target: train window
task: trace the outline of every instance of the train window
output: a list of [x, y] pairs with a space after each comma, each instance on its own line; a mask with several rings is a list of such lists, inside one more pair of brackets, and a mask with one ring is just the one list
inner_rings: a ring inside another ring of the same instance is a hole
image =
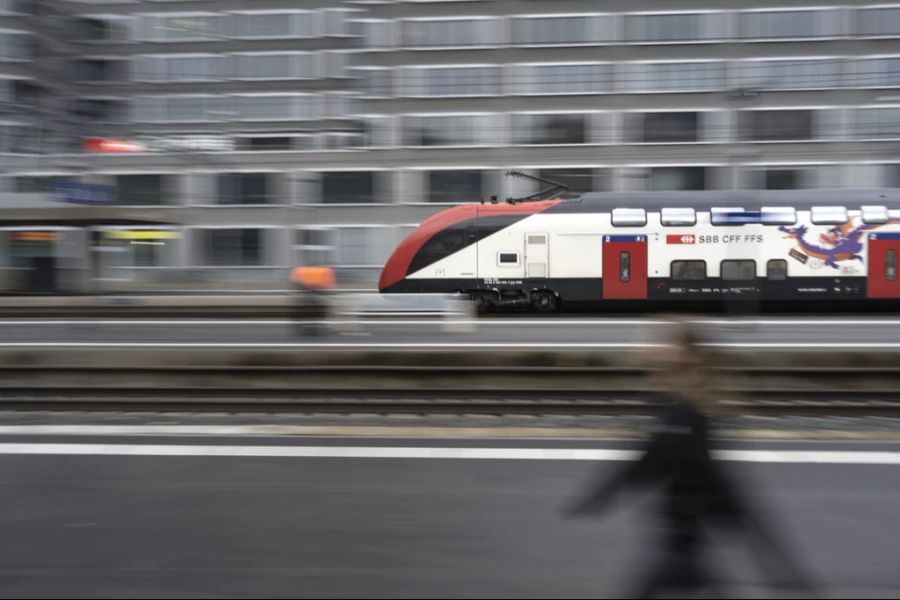
[[612, 226], [622, 226], [641, 227], [647, 225], [647, 218], [645, 209], [625, 208], [617, 208], [612, 210]]
[[786, 260], [782, 259], [773, 259], [768, 261], [767, 266], [767, 278], [770, 280], [777, 281], [786, 280], [787, 278], [788, 264]]
[[671, 279], [676, 280], [704, 280], [707, 276], [707, 269], [706, 262], [702, 260], [677, 260], [671, 262]]
[[720, 276], [722, 280], [741, 281], [747, 281], [755, 279], [756, 275], [756, 262], [753, 260], [722, 260], [720, 267]]
[[896, 264], [896, 249], [887, 249], [885, 257], [885, 279], [888, 281], [895, 281], [897, 273]]
[[846, 223], [848, 219], [847, 210], [845, 207], [837, 206], [814, 206], [811, 210], [811, 219], [813, 224], [820, 225], [836, 225]]
[[620, 252], [619, 273], [620, 282], [626, 283], [630, 281], [631, 277], [630, 268], [630, 252], [624, 251]]
[[696, 211], [692, 208], [663, 208], [661, 212], [661, 224], [664, 226], [694, 226], [696, 223]]
[[761, 218], [759, 212], [755, 211], [748, 211], [741, 207], [715, 207], [710, 209], [710, 220], [713, 225], [728, 226], [738, 226], [750, 223], [759, 223]]
[[883, 206], [862, 206], [861, 209], [862, 219], [865, 224], [883, 224], [889, 222], [889, 215], [887, 207]]
[[519, 252], [498, 252], [498, 264], [502, 266], [519, 266]]
[[768, 225], [794, 225], [797, 221], [796, 210], [792, 207], [762, 207], [760, 213], [760, 219], [763, 224]]
[[440, 231], [427, 241], [416, 254], [411, 262], [408, 272], [412, 273], [420, 269], [428, 266], [464, 248], [475, 241], [467, 236], [468, 223], [462, 222], [450, 226]]

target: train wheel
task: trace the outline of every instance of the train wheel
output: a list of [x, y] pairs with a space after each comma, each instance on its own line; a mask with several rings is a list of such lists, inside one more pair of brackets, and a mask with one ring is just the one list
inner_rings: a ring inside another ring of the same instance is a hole
[[475, 310], [479, 313], [484, 313], [489, 311], [495, 307], [495, 303], [491, 297], [487, 295], [474, 295], [471, 297], [473, 302], [475, 306]]
[[531, 294], [531, 305], [536, 311], [546, 313], [555, 311], [558, 307], [559, 301], [558, 297], [552, 292], [548, 290], [537, 291]]

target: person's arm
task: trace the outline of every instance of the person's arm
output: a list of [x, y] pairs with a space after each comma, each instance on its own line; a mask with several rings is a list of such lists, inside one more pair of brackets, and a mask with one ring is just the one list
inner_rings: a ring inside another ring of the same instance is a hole
[[619, 491], [626, 487], [650, 482], [659, 478], [662, 473], [661, 465], [666, 451], [667, 441], [665, 432], [655, 434], [647, 443], [641, 451], [640, 459], [631, 461], [617, 470], [612, 477], [604, 475], [597, 475], [587, 491], [566, 507], [564, 514], [568, 516], [573, 516], [600, 513], [609, 507]]

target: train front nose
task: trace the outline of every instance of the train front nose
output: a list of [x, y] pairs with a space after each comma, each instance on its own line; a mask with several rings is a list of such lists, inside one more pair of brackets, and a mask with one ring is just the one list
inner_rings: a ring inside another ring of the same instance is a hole
[[378, 285], [380, 293], [398, 293], [404, 291], [404, 285], [409, 267], [414, 256], [421, 246], [420, 236], [418, 229], [408, 235], [397, 247], [387, 260], [380, 276]]
[[380, 293], [390, 293], [395, 290], [403, 280], [405, 274], [395, 251], [389, 258], [382, 271], [379, 279], [378, 286]]

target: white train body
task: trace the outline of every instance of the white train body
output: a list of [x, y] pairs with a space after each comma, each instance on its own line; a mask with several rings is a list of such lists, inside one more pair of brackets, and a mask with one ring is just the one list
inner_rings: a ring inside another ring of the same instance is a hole
[[699, 193], [691, 196], [700, 207], [671, 202], [690, 198], [684, 195], [660, 194], [654, 208], [641, 208], [640, 198], [625, 205], [626, 195], [587, 195], [580, 199], [462, 206], [443, 211], [426, 221], [401, 244], [384, 269], [380, 286], [383, 292], [463, 292], [496, 304], [534, 303], [540, 308], [553, 308], [561, 302], [582, 303], [649, 300], [705, 300], [737, 298], [770, 300], [900, 298], [900, 281], [897, 276], [897, 254], [900, 250], [900, 203], [893, 209], [889, 198], [869, 190], [861, 202], [849, 193], [842, 193], [843, 202], [834, 201], [834, 193], [820, 194], [808, 193], [790, 203], [766, 193], [738, 205], [722, 203], [722, 196]]

